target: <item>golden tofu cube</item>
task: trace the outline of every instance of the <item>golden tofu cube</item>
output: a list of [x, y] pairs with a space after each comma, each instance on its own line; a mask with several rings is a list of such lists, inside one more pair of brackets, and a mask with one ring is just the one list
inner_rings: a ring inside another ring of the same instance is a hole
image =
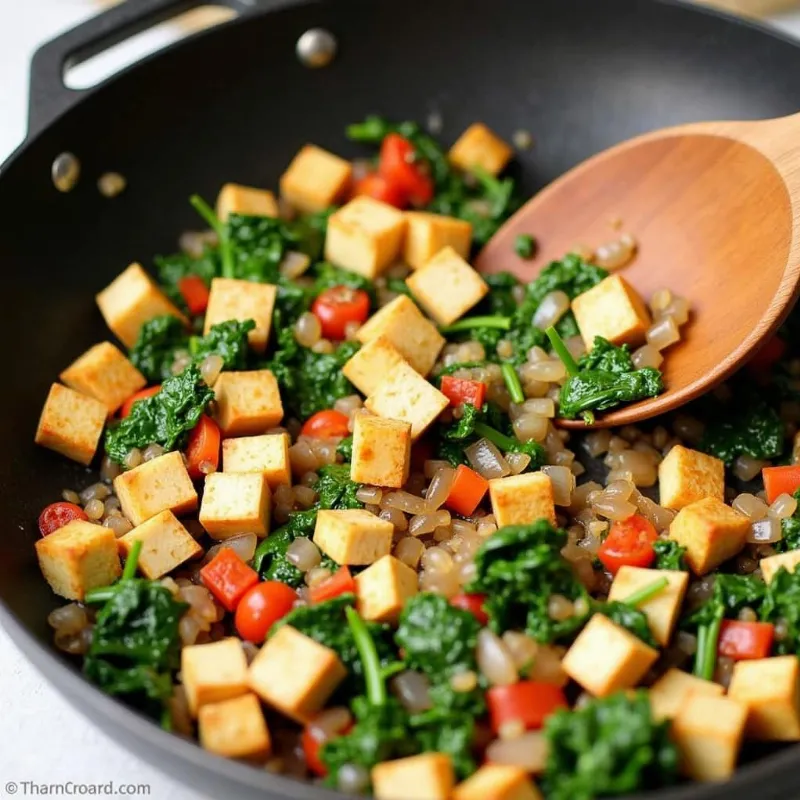
[[526, 771], [519, 767], [501, 764], [485, 764], [467, 779], [454, 788], [452, 800], [541, 800], [542, 796], [537, 787], [531, 782]]
[[549, 476], [540, 471], [489, 480], [489, 491], [492, 508], [498, 527], [515, 524], [528, 524], [540, 519], [547, 519], [551, 524], [556, 525], [555, 503], [552, 482]]
[[648, 646], [637, 637], [601, 614], [596, 613], [578, 636], [562, 660], [563, 670], [584, 689], [597, 697], [604, 697], [618, 691], [635, 687], [658, 658], [658, 651]]
[[759, 563], [765, 582], [770, 583], [775, 574], [780, 568], [784, 568], [787, 572], [794, 573], [800, 561], [800, 550], [794, 550], [784, 553], [778, 554], [760, 559]]
[[384, 487], [401, 488], [409, 477], [411, 446], [411, 426], [409, 422], [392, 419], [387, 419], [364, 412], [356, 413], [354, 422], [351, 470], [351, 479], [357, 483], [370, 484]]
[[241, 533], [254, 533], [260, 537], [266, 536], [270, 530], [271, 497], [269, 488], [264, 473], [232, 473], [218, 472], [207, 475], [199, 515], [199, 521], [212, 538], [222, 540]]
[[157, 286], [138, 263], [133, 263], [102, 291], [96, 295], [96, 301], [107, 325], [122, 343], [129, 348], [133, 347], [143, 324], [157, 316], [166, 315], [175, 316], [188, 326], [188, 320]]
[[428, 752], [415, 756], [379, 763], [371, 769], [371, 777], [375, 800], [449, 800], [455, 783], [455, 775], [450, 757], [444, 753]]
[[796, 654], [753, 660], [743, 660], [735, 663], [728, 693], [729, 697], [745, 704], [748, 710], [746, 729], [746, 738], [762, 741], [797, 741], [800, 737], [800, 663]]
[[745, 544], [745, 538], [750, 528], [750, 520], [746, 516], [727, 506], [720, 499], [708, 497], [690, 504], [680, 510], [670, 525], [669, 537], [686, 548], [686, 560], [693, 571], [699, 575], [704, 575], [741, 551]]
[[136, 541], [142, 541], [142, 546], [137, 566], [148, 579], [155, 580], [162, 577], [183, 563], [202, 554], [203, 549], [170, 510], [165, 510], [136, 527], [117, 540], [120, 548], [127, 556]]
[[248, 665], [241, 641], [235, 637], [229, 637], [216, 642], [186, 646], [181, 651], [181, 675], [191, 714], [196, 717], [203, 706], [242, 696], [248, 693]]
[[672, 723], [672, 737], [679, 749], [681, 771], [686, 777], [699, 781], [717, 781], [729, 778], [735, 769], [747, 718], [747, 706], [731, 698], [704, 694], [692, 694], [688, 703], [684, 703]]
[[462, 316], [480, 301], [490, 290], [483, 278], [450, 246], [441, 250], [419, 269], [407, 278], [406, 282], [413, 295], [430, 317], [442, 326], [450, 325]]
[[74, 520], [50, 534], [35, 541], [35, 548], [41, 571], [54, 593], [68, 599], [82, 601], [87, 591], [113, 583], [122, 574], [115, 533], [109, 528], [83, 520]]
[[370, 411], [384, 418], [398, 420], [410, 423], [412, 442], [419, 438], [449, 404], [449, 399], [410, 366], [404, 363], [397, 368], [392, 374], [385, 376], [373, 393], [366, 398], [364, 406]]
[[379, 336], [365, 343], [343, 366], [342, 371], [346, 378], [365, 396], [371, 394], [378, 386], [385, 376], [390, 374], [402, 365], [407, 363], [397, 348], [384, 336]]
[[216, 205], [216, 212], [221, 222], [226, 222], [230, 214], [249, 216], [279, 217], [279, 210], [277, 200], [271, 191], [256, 188], [232, 183], [228, 183], [223, 186], [218, 195]]
[[704, 453], [675, 445], [661, 463], [658, 470], [659, 479], [660, 505], [673, 509], [680, 509], [692, 503], [707, 497], [711, 497], [724, 502], [724, 463], [720, 460]]
[[472, 237], [472, 224], [454, 217], [424, 212], [412, 211], [405, 214], [407, 225], [403, 256], [403, 261], [414, 269], [418, 269], [428, 262], [433, 256], [445, 247], [451, 247], [463, 258], [467, 258], [470, 252]]
[[128, 398], [146, 385], [146, 379], [119, 349], [109, 342], [103, 342], [92, 347], [61, 373], [60, 378], [71, 389], [94, 398], [105, 404], [110, 415], [114, 413]]
[[426, 376], [431, 371], [441, 350], [445, 344], [445, 340], [432, 322], [425, 317], [413, 301], [405, 295], [400, 295], [373, 315], [356, 333], [356, 338], [364, 345], [381, 335], [392, 344], [406, 361], [421, 375]]
[[418, 576], [415, 570], [391, 555], [385, 555], [355, 577], [358, 601], [358, 610], [363, 619], [394, 623], [407, 600], [418, 593]]
[[649, 626], [655, 639], [660, 645], [665, 646], [669, 643], [679, 616], [688, 585], [689, 573], [673, 570], [659, 570], [628, 566], [621, 566], [616, 574], [611, 585], [608, 597], [609, 601], [624, 601], [635, 592], [663, 578], [668, 581], [668, 585], [654, 597], [636, 607], [647, 616]]
[[611, 275], [572, 301], [572, 307], [579, 329], [587, 350], [591, 350], [596, 336], [604, 337], [615, 345], [627, 344], [635, 346], [643, 342], [651, 320], [646, 304], [634, 289], [619, 275]]
[[242, 473], [259, 472], [264, 474], [269, 488], [273, 490], [280, 485], [291, 485], [292, 477], [289, 452], [290, 438], [287, 433], [225, 439], [222, 443], [222, 471], [226, 473]]
[[712, 696], [720, 696], [724, 695], [724, 689], [720, 684], [699, 678], [680, 669], [672, 668], [665, 673], [650, 687], [648, 694], [654, 720], [673, 719], [688, 700], [690, 696], [697, 693]]
[[83, 465], [88, 465], [94, 457], [108, 415], [108, 407], [98, 400], [54, 382], [49, 392], [42, 411], [35, 436], [35, 443], [55, 451]]
[[277, 380], [270, 370], [254, 370], [241, 372], [227, 371], [222, 372], [214, 386], [217, 404], [217, 420], [225, 437], [261, 434], [280, 423], [284, 413]]
[[328, 223], [325, 245], [325, 258], [334, 264], [372, 279], [380, 275], [400, 255], [405, 229], [405, 218], [402, 212], [387, 204], [366, 196], [358, 196], [330, 216]]
[[252, 319], [257, 327], [248, 332], [248, 343], [255, 352], [262, 353], [266, 350], [271, 328], [273, 310], [277, 292], [277, 286], [243, 280], [215, 278], [211, 281], [211, 286], [204, 325], [204, 334], [208, 334], [212, 326], [231, 320], [242, 322]]
[[115, 492], [119, 499], [122, 510], [135, 527], [165, 510], [169, 510], [176, 514], [181, 514], [197, 509], [198, 497], [180, 452], [174, 451], [155, 458], [119, 475], [113, 482]]
[[347, 510], [320, 510], [317, 516], [313, 541], [323, 552], [340, 565], [370, 565], [390, 553], [394, 528], [391, 522], [382, 519], [364, 509], [349, 509]]
[[464, 132], [452, 146], [448, 155], [450, 162], [460, 169], [469, 171], [475, 167], [479, 167], [494, 176], [498, 175], [505, 167], [513, 155], [513, 151], [511, 147], [482, 123], [475, 123], [468, 128]]
[[239, 697], [205, 705], [200, 709], [198, 717], [198, 733], [201, 746], [208, 751], [228, 758], [263, 759], [269, 755], [271, 748], [270, 736], [259, 700], [254, 694], [246, 694]]
[[266, 641], [250, 665], [248, 679], [251, 689], [266, 703], [297, 722], [305, 724], [323, 708], [332, 694], [347, 674], [347, 670], [334, 651], [320, 644], [288, 625], [284, 625]]
[[296, 155], [280, 179], [280, 191], [284, 199], [297, 209], [304, 212], [322, 211], [332, 205], [343, 193], [349, 184], [352, 172], [351, 163], [315, 145], [305, 145]]

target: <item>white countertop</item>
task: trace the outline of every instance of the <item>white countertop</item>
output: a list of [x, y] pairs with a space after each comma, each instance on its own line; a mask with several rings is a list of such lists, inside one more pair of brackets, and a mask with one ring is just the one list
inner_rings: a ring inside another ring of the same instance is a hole
[[[202, 795], [179, 785], [119, 747], [75, 711], [32, 669], [0, 628], [0, 704], [4, 734], [0, 739], [0, 798], [13, 796], [6, 788], [8, 782], [56, 783], [70, 781], [81, 783], [130, 782], [150, 784], [149, 796], [155, 800], [202, 800]], [[0, 0], [2, 23], [0, 30], [0, 163], [24, 139], [27, 108], [27, 77], [29, 59], [37, 44], [87, 18], [96, 8], [96, 3], [86, 0]], [[775, 20], [780, 26], [800, 36], [800, 10]], [[170, 38], [170, 31], [150, 33], [150, 41], [158, 43]], [[27, 796], [20, 785], [16, 797]]]

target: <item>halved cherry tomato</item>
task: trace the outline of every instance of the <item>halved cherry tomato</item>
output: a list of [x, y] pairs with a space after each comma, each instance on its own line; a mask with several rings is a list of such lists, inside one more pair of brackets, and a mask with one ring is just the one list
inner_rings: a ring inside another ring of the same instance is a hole
[[485, 595], [481, 594], [456, 594], [450, 600], [450, 604], [455, 607], [471, 613], [481, 625], [487, 625], [489, 621], [489, 617], [484, 609]]
[[327, 737], [322, 736], [314, 729], [312, 724], [307, 724], [304, 728], [301, 739], [305, 757], [306, 764], [311, 772], [320, 777], [325, 777], [328, 773], [327, 769], [320, 759], [320, 751], [323, 745], [330, 739], [346, 734], [353, 726], [351, 721], [340, 730]]
[[342, 413], [332, 409], [328, 409], [314, 414], [304, 423], [301, 430], [301, 434], [309, 437], [327, 439], [345, 437], [349, 435], [348, 424], [348, 417]]
[[748, 364], [748, 370], [759, 375], [769, 372], [776, 362], [780, 360], [785, 353], [787, 348], [787, 344], [785, 340], [777, 335], [773, 335], [758, 351]]
[[258, 574], [248, 565], [231, 548], [222, 548], [213, 559], [200, 570], [200, 577], [205, 586], [228, 611], [234, 611], [239, 602], [248, 590], [260, 580]]
[[296, 592], [281, 581], [266, 581], [253, 585], [241, 599], [236, 608], [235, 615], [235, 627], [241, 638], [254, 643], [263, 643], [273, 624], [285, 616], [292, 608], [297, 598]]
[[408, 195], [401, 187], [391, 182], [385, 175], [375, 172], [367, 175], [357, 182], [353, 190], [353, 196], [367, 196], [391, 205], [399, 209], [404, 209], [408, 204]]
[[38, 519], [38, 525], [40, 533], [43, 537], [49, 535], [75, 519], [87, 521], [89, 516], [78, 505], [64, 501], [50, 504], [43, 509]]
[[196, 275], [189, 275], [180, 279], [178, 283], [178, 289], [183, 297], [189, 312], [193, 315], [198, 315], [205, 312], [207, 307], [210, 294], [209, 290], [202, 278]]
[[768, 503], [772, 503], [779, 495], [784, 494], [792, 495], [800, 486], [800, 465], [784, 465], [786, 466], [768, 467], [762, 469], [762, 476]]
[[322, 292], [313, 302], [311, 311], [319, 320], [323, 336], [328, 339], [337, 340], [345, 340], [347, 324], [353, 322], [360, 324], [366, 320], [369, 314], [370, 301], [368, 295], [365, 291], [344, 286], [336, 286]]
[[748, 622], [736, 620], [723, 620], [718, 641], [718, 653], [738, 661], [739, 660], [761, 659], [769, 657], [774, 637], [774, 625], [770, 623], [758, 622]]
[[312, 604], [319, 603], [326, 601], [347, 593], [356, 593], [356, 584], [347, 566], [342, 566], [335, 574], [315, 585], [309, 589], [309, 598]]
[[134, 394], [123, 403], [120, 412], [120, 417], [123, 418], [127, 417], [130, 413], [134, 404], [138, 401], [152, 396], [160, 392], [161, 386], [157, 384], [156, 386], [145, 388]]
[[450, 405], [457, 406], [465, 403], [469, 403], [479, 409], [483, 406], [485, 400], [487, 388], [485, 383], [478, 381], [456, 378], [452, 376], [444, 376], [441, 380], [441, 391], [450, 401]]
[[478, 506], [488, 490], [489, 484], [487, 480], [475, 471], [462, 464], [457, 467], [454, 478], [445, 502], [447, 507], [463, 516], [470, 516]]
[[416, 150], [412, 143], [399, 134], [391, 133], [386, 136], [382, 143], [379, 162], [379, 172], [387, 178], [390, 182], [404, 190], [413, 204], [419, 206], [428, 204], [434, 196], [434, 183], [427, 171], [427, 165], [417, 160]]
[[497, 735], [506, 723], [521, 721], [527, 731], [541, 728], [548, 717], [557, 710], [568, 706], [563, 690], [554, 684], [527, 680], [523, 680], [513, 685], [495, 686], [489, 689], [486, 695], [492, 729]]
[[653, 545], [658, 537], [655, 527], [645, 518], [639, 515], [633, 515], [627, 519], [614, 522], [607, 537], [600, 546], [597, 554], [599, 559], [612, 574], [616, 574], [620, 567], [624, 565], [642, 567], [649, 567], [655, 559], [656, 554]]
[[200, 479], [210, 472], [214, 472], [218, 468], [219, 462], [221, 435], [220, 429], [216, 422], [204, 414], [200, 418], [197, 424], [190, 434], [186, 450], [187, 468], [190, 476], [194, 479]]

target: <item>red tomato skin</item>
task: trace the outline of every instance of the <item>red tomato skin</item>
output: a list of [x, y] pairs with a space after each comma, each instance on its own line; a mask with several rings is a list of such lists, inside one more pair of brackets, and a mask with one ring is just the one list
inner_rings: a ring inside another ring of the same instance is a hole
[[486, 696], [492, 728], [495, 734], [499, 733], [504, 724], [518, 720], [522, 722], [526, 730], [541, 729], [548, 717], [557, 710], [568, 706], [563, 690], [554, 684], [526, 680], [522, 680], [516, 684], [505, 686], [495, 686], [489, 689]]
[[228, 611], [233, 612], [246, 592], [260, 580], [258, 574], [235, 553], [231, 549], [226, 548], [219, 551], [215, 558], [203, 567], [200, 571], [201, 580], [206, 587], [214, 596]]
[[653, 544], [658, 538], [656, 530], [648, 520], [638, 514], [613, 523], [609, 534], [598, 550], [598, 558], [611, 573], [615, 575], [621, 566], [627, 566], [649, 567], [654, 561], [656, 556]]
[[762, 659], [770, 656], [774, 637], [774, 624], [761, 622], [745, 622], [737, 620], [722, 620], [718, 645], [718, 653], [736, 661], [743, 660]]
[[265, 581], [254, 585], [246, 592], [237, 605], [235, 613], [235, 627], [241, 638], [254, 643], [260, 643], [264, 641], [273, 624], [286, 615], [292, 608], [297, 598], [296, 592], [286, 585], [278, 581]]
[[428, 204], [432, 200], [434, 192], [434, 185], [432, 179], [414, 160], [416, 151], [412, 143], [399, 134], [391, 133], [385, 137], [382, 143], [379, 162], [379, 172], [392, 182], [406, 191], [412, 204], [419, 206]]
[[[329, 739], [323, 740], [317, 739], [312, 733], [309, 725], [305, 725], [301, 739], [307, 766], [311, 772], [319, 777], [326, 777], [328, 773], [327, 769], [320, 759], [320, 751], [322, 747]], [[347, 734], [353, 727], [352, 722], [330, 739]]]
[[44, 537], [54, 532], [72, 521], [76, 519], [88, 521], [88, 517], [81, 507], [73, 503], [62, 501], [47, 505], [40, 514], [38, 520], [38, 525], [41, 536]]
[[385, 176], [376, 172], [369, 174], [356, 183], [353, 192], [353, 196], [367, 196], [385, 203], [401, 210], [408, 206], [408, 195], [401, 187], [393, 183]]
[[348, 421], [347, 416], [333, 409], [329, 409], [318, 412], [310, 417], [304, 424], [301, 430], [301, 434], [309, 437], [326, 439], [331, 438], [339, 438], [349, 436]]
[[483, 626], [487, 625], [489, 621], [488, 615], [484, 609], [485, 595], [479, 594], [468, 594], [467, 593], [454, 595], [450, 600], [450, 604], [455, 607], [468, 612], [472, 614], [479, 623]]
[[218, 468], [219, 462], [221, 438], [221, 431], [216, 422], [206, 415], [202, 415], [195, 428], [191, 431], [187, 445], [186, 452], [188, 463], [187, 470], [191, 478], [198, 480], [204, 477], [205, 473], [199, 467], [206, 460], [212, 467], [214, 472]]
[[189, 311], [193, 315], [198, 315], [204, 313], [207, 307], [210, 294], [209, 290], [204, 281], [197, 275], [188, 275], [178, 281], [178, 287], [180, 292], [183, 297]]
[[346, 338], [346, 328], [349, 322], [363, 323], [369, 315], [370, 302], [369, 297], [363, 290], [342, 286], [335, 286], [320, 293], [313, 302], [311, 310], [320, 322], [323, 337], [333, 340], [340, 341]]

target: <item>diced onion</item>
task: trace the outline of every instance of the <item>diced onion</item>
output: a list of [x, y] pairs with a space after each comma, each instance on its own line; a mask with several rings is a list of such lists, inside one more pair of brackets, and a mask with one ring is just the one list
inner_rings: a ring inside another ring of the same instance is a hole
[[382, 508], [393, 508], [406, 513], [418, 515], [424, 513], [430, 509], [426, 499], [416, 496], [401, 490], [387, 493], [383, 497], [380, 504]]
[[749, 493], [742, 493], [735, 498], [732, 503], [732, 507], [749, 518], [752, 522], [756, 522], [767, 517], [769, 508], [761, 499]]
[[301, 572], [305, 573], [319, 565], [321, 561], [321, 554], [318, 548], [311, 539], [304, 537], [297, 537], [289, 546], [286, 551], [286, 560], [293, 565]]
[[537, 774], [544, 771], [548, 753], [547, 741], [540, 731], [526, 733], [514, 739], [498, 739], [489, 744], [486, 751], [486, 759], [489, 763], [510, 765], [519, 767], [530, 773]]
[[792, 516], [795, 512], [797, 508], [798, 502], [796, 498], [786, 493], [782, 493], [773, 501], [769, 508], [769, 515], [777, 519], [784, 519]]
[[465, 449], [465, 453], [470, 464], [482, 477], [489, 479], [503, 477], [511, 474], [511, 469], [507, 462], [496, 446], [484, 438], [482, 438]]
[[646, 337], [648, 344], [660, 351], [665, 349], [676, 342], [680, 341], [680, 333], [677, 325], [671, 317], [663, 317], [658, 320], [647, 330]]
[[213, 546], [208, 550], [204, 559], [206, 563], [212, 560], [221, 549], [232, 549], [243, 561], [248, 562], [253, 558], [258, 539], [254, 533], [243, 533], [229, 538]]
[[635, 369], [641, 369], [647, 367], [659, 368], [663, 362], [664, 358], [661, 354], [658, 349], [649, 344], [645, 344], [632, 353], [632, 359]]
[[509, 685], [517, 682], [519, 678], [518, 672], [511, 654], [503, 641], [495, 634], [487, 628], [483, 628], [479, 633], [476, 653], [478, 665], [482, 673], [492, 685]]
[[776, 542], [782, 539], [781, 521], [773, 517], [766, 517], [766, 518], [753, 522], [746, 537], [746, 541], [759, 544]]
[[452, 486], [453, 481], [455, 477], [455, 471], [449, 466], [436, 471], [426, 492], [426, 500], [430, 509], [438, 509], [446, 500]]
[[554, 501], [556, 505], [567, 506], [571, 505], [572, 492], [574, 491], [576, 483], [574, 474], [568, 467], [560, 466], [544, 466], [541, 471], [549, 476], [553, 487]]
[[411, 713], [418, 713], [430, 709], [432, 705], [430, 694], [430, 684], [428, 678], [420, 672], [407, 670], [394, 677], [391, 681], [391, 688], [405, 709]]
[[556, 290], [545, 295], [538, 307], [533, 317], [533, 325], [543, 330], [557, 323], [570, 308], [570, 298], [566, 293], [560, 290]]
[[413, 569], [417, 568], [422, 554], [425, 550], [424, 544], [418, 539], [408, 536], [400, 540], [396, 545], [394, 551], [395, 557]]

